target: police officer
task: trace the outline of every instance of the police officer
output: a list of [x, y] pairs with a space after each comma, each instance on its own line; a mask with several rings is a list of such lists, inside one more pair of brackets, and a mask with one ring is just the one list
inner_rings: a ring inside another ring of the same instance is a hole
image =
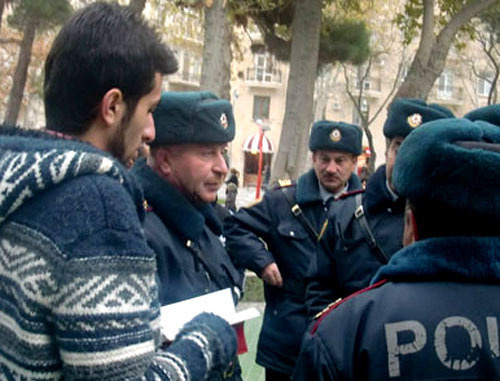
[[426, 124], [410, 134], [400, 147], [394, 170], [393, 181], [396, 190], [408, 200], [405, 217], [404, 248], [396, 253], [376, 274], [371, 286], [335, 305], [318, 321], [304, 341], [294, 378], [298, 380], [388, 380], [393, 379], [416, 380], [444, 379], [491, 380], [500, 378], [500, 359], [498, 330], [500, 306], [496, 299], [500, 289], [500, 181], [500, 128], [484, 121], [463, 119], [441, 119]]
[[344, 194], [330, 207], [328, 225], [318, 247], [317, 259], [311, 262], [307, 277], [307, 289], [306, 296], [309, 316], [314, 317], [330, 303], [340, 297], [344, 297], [368, 285], [371, 278], [379, 267], [387, 262], [392, 254], [402, 247], [403, 223], [405, 200], [394, 191], [392, 183], [392, 171], [399, 148], [406, 136], [423, 123], [436, 119], [453, 117], [452, 112], [442, 106], [427, 103], [419, 99], [398, 98], [391, 105], [383, 130], [385, 136], [388, 140], [388, 148], [386, 152], [386, 164], [379, 167], [369, 180], [365, 192], [361, 190]]
[[241, 266], [253, 271], [264, 280], [266, 305], [263, 324], [258, 344], [257, 363], [266, 367], [266, 380], [281, 380], [290, 379], [300, 347], [301, 337], [305, 331], [308, 323], [305, 306], [305, 293], [304, 276], [310, 262], [314, 256], [317, 238], [326, 216], [325, 206], [330, 200], [346, 191], [360, 188], [359, 178], [353, 174], [361, 148], [362, 131], [358, 126], [325, 120], [314, 123], [311, 132], [309, 146], [312, 152], [313, 168], [299, 178], [296, 184], [289, 184], [267, 192], [259, 203], [250, 207], [241, 209], [234, 215], [226, 219], [227, 243], [230, 255]]
[[212, 204], [228, 172], [223, 154], [228, 142], [234, 138], [235, 126], [231, 104], [209, 92], [164, 92], [158, 105], [153, 114], [156, 128], [156, 138], [151, 144], [151, 153], [147, 161], [139, 160], [133, 170], [143, 186], [148, 211], [144, 227], [147, 241], [157, 255], [160, 302], [165, 305], [226, 288], [231, 288], [236, 301], [240, 295], [242, 284], [242, 274], [236, 270], [225, 250], [222, 223], [216, 215]]

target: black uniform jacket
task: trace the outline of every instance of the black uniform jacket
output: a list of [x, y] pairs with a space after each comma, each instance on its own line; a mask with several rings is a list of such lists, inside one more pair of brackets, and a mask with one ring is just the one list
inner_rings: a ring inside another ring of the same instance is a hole
[[148, 243], [157, 255], [159, 290], [161, 304], [165, 305], [229, 287], [241, 289], [242, 285], [242, 274], [236, 270], [228, 255], [223, 244], [224, 239], [222, 226], [211, 204], [205, 204], [195, 205], [189, 201], [179, 192], [152, 170], [144, 161], [140, 160], [134, 167], [134, 172], [143, 185], [145, 198], [150, 207], [144, 225], [145, 233]]
[[[312, 238], [305, 227], [291, 212], [291, 203], [283, 192], [287, 192], [291, 200], [298, 203], [308, 221], [319, 231], [326, 217], [326, 212], [319, 192], [318, 181], [314, 171], [310, 170], [299, 178], [297, 184], [284, 188], [279, 188], [266, 192], [262, 200], [253, 206], [241, 209], [235, 214], [224, 221], [227, 234], [227, 245], [229, 253], [237, 265], [251, 270], [260, 276], [264, 268], [271, 263], [275, 262], [280, 270], [284, 283], [282, 288], [265, 285], [266, 308], [258, 345], [257, 363], [283, 373], [291, 374], [299, 351], [301, 338], [307, 327], [308, 322], [305, 305], [305, 288], [304, 277], [311, 261], [315, 255], [316, 240]], [[349, 181], [349, 189], [360, 188], [360, 181], [354, 174]]]
[[402, 239], [404, 224], [404, 211], [405, 203], [404, 199], [393, 200], [386, 186], [385, 165], [379, 168], [372, 176], [362, 197], [362, 203], [367, 223], [380, 249], [371, 246], [366, 237], [366, 233], [355, 214], [357, 207], [355, 200], [359, 192], [351, 192], [332, 203], [329, 209], [329, 215], [328, 226], [317, 248], [317, 255], [316, 260], [312, 261], [307, 276], [307, 289], [306, 296], [309, 317], [313, 317], [330, 303], [338, 298], [344, 297], [367, 286], [378, 269], [387, 262], [393, 253], [402, 248]]
[[317, 321], [305, 338], [293, 380], [500, 380], [499, 322], [500, 316], [500, 237], [492, 237], [459, 237], [435, 238], [419, 241], [397, 252], [386, 265], [381, 268], [374, 279], [371, 287], [351, 296], [334, 306]]

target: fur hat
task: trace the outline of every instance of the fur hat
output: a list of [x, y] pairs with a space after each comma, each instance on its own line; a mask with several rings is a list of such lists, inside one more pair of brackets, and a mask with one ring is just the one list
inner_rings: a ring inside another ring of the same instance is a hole
[[434, 120], [412, 132], [404, 141], [399, 150], [394, 169], [393, 184], [399, 193], [410, 200], [415, 205], [432, 205], [442, 207], [448, 211], [471, 216], [483, 217], [490, 221], [500, 221], [500, 128], [484, 121], [473, 122], [467, 119], [453, 119]]
[[208, 92], [164, 92], [158, 105], [153, 114], [156, 131], [156, 137], [151, 146], [173, 145], [189, 143], [225, 143], [233, 140], [235, 133], [235, 122], [231, 103], [226, 100], [217, 98], [215, 94]]
[[361, 128], [355, 125], [341, 122], [336, 122], [325, 120], [314, 122], [312, 128], [309, 143], [309, 147], [311, 151], [322, 150], [329, 150], [352, 153], [358, 156], [361, 152], [362, 146], [362, 132]]
[[422, 124], [433, 120], [445, 118], [453, 118], [454, 116], [450, 110], [443, 106], [435, 104], [428, 104], [424, 101], [420, 99], [402, 98], [398, 98], [391, 104], [386, 121], [383, 128], [383, 132], [386, 137], [390, 139], [396, 136], [406, 137], [411, 132]]
[[463, 117], [473, 121], [480, 120], [485, 121], [495, 125], [500, 126], [500, 104], [494, 104], [483, 107], [473, 110]]

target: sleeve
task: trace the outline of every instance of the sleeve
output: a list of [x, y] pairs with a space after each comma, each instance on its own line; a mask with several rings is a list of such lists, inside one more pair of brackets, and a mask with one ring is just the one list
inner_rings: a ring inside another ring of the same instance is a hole
[[122, 186], [111, 180], [97, 180], [91, 184], [83, 182], [79, 190], [65, 198], [66, 207], [72, 209], [72, 228], [64, 238], [66, 242], [62, 247], [60, 266], [54, 267], [54, 272], [58, 272], [57, 291], [51, 301], [51, 312], [59, 356], [63, 363], [64, 378], [71, 379], [104, 380], [137, 379], [142, 378], [159, 380], [204, 379], [206, 374], [225, 366], [234, 355], [236, 346], [235, 334], [227, 323], [218, 318], [203, 316], [189, 324], [166, 352], [158, 351], [160, 343], [160, 315], [157, 284], [155, 279], [156, 267], [155, 255], [147, 245], [134, 204]]
[[292, 377], [292, 381], [302, 381], [313, 380], [317, 381], [336, 380], [340, 379], [336, 374], [332, 362], [329, 357], [324, 346], [322, 339], [317, 335], [306, 333], [302, 342], [301, 348]]
[[306, 284], [306, 305], [308, 314], [311, 319], [318, 313], [341, 296], [338, 291], [336, 279], [336, 264], [333, 256], [333, 252], [335, 237], [335, 231], [332, 218], [330, 218], [328, 227], [324, 235], [317, 246], [315, 260], [311, 261], [305, 280]]
[[262, 271], [266, 266], [275, 261], [266, 243], [270, 238], [270, 233], [273, 223], [269, 199], [266, 194], [261, 202], [247, 208], [242, 208], [235, 214], [227, 218], [224, 222], [224, 226], [226, 233], [226, 245], [229, 254], [234, 262], [240, 267], [250, 269], [260, 276]]

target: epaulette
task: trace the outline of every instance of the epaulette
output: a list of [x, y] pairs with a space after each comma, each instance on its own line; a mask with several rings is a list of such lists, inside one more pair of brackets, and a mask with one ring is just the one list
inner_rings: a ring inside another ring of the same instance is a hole
[[356, 296], [378, 287], [379, 287], [388, 281], [384, 279], [372, 285], [358, 291], [342, 299], [340, 298], [335, 301], [331, 303], [323, 310], [313, 317], [317, 320], [309, 333], [314, 334], [318, 328], [321, 322], [329, 313], [348, 300]]
[[294, 184], [293, 183], [290, 179], [279, 179], [278, 181], [278, 185], [280, 188], [284, 187], [288, 187]]
[[365, 191], [365, 189], [356, 189], [358, 190], [354, 190], [346, 192], [345, 192], [341, 194], [336, 197], [335, 196], [335, 200], [344, 199], [353, 195], [354, 195], [366, 192]]

